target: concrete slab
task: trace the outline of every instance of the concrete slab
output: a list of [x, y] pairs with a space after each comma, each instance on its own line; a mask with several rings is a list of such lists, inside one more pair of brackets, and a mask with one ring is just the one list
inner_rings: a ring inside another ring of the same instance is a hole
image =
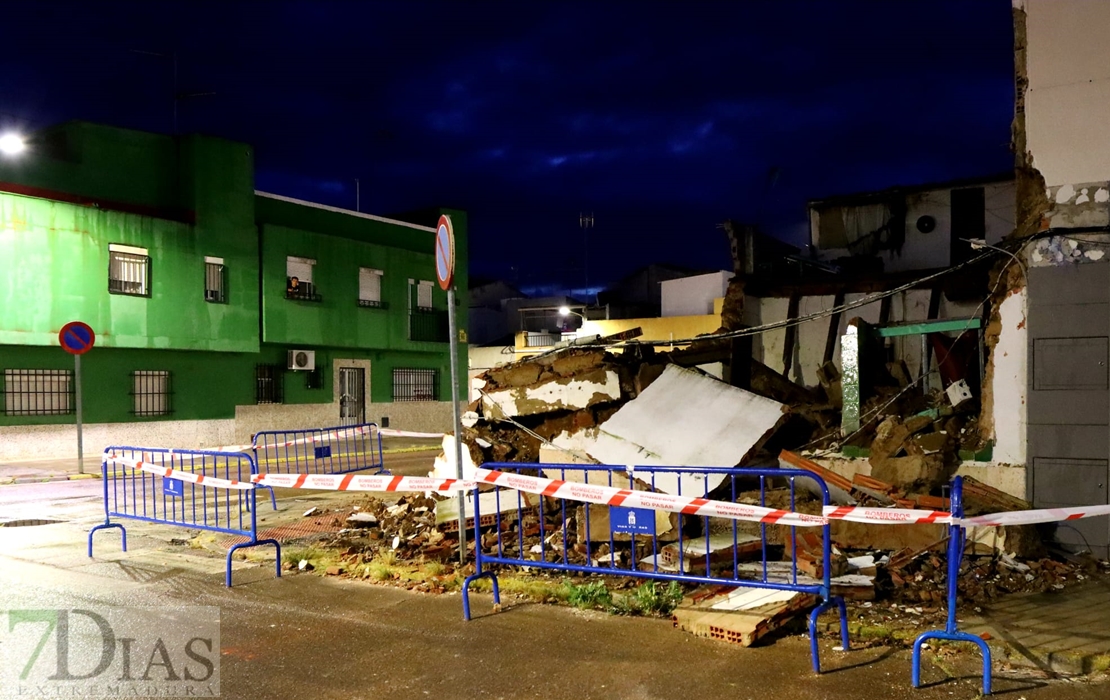
[[[784, 417], [782, 404], [674, 365], [668, 365], [663, 374], [636, 398], [623, 406], [582, 446], [589, 455], [603, 464], [649, 466], [734, 467], [756, 448]], [[655, 476], [653, 486], [664, 492], [702, 495], [716, 487], [724, 477], [713, 475], [708, 480], [699, 475], [679, 475], [660, 473]]]

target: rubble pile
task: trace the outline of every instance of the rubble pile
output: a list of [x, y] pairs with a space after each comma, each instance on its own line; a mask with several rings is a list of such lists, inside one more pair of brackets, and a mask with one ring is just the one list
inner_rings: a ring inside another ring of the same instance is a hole
[[[834, 504], [936, 510], [949, 509], [947, 488], [964, 454], [981, 449], [976, 400], [963, 392], [922, 392], [903, 363], [867, 364], [865, 358], [886, 357], [882, 352], [863, 353], [857, 381], [861, 429], [841, 439], [844, 379], [831, 361], [820, 368], [818, 387], [801, 386], [752, 358], [741, 339], [707, 339], [667, 354], [634, 343], [615, 348], [566, 348], [486, 371], [474, 381], [482, 396], [463, 415], [463, 472], [494, 461], [542, 465], [527, 472], [551, 478], [678, 494], [706, 493], [708, 497], [820, 515], [821, 491], [800, 477], [793, 492], [785, 480], [769, 479], [740, 488], [712, 467], [775, 465], [809, 471], [824, 480]], [[465, 496], [481, 514], [479, 546], [487, 554], [621, 571], [657, 571], [784, 582], [820, 580], [828, 569], [834, 592], [867, 608], [924, 619], [946, 608], [946, 526], [933, 523], [894, 526], [836, 520], [831, 524], [832, 556], [827, 562], [819, 531], [656, 512], [652, 537], [616, 531], [609, 509], [520, 493], [508, 499], [487, 487]], [[332, 545], [342, 550], [345, 573], [384, 579], [382, 560], [448, 563], [458, 550], [458, 499], [412, 495], [391, 502], [371, 498], [343, 519], [346, 526]], [[980, 606], [1006, 594], [1057, 589], [1083, 579], [1081, 568], [1047, 557], [1043, 534], [1032, 526], [973, 529], [960, 575], [960, 600]], [[813, 606], [812, 596], [785, 591], [705, 587], [692, 591], [675, 615], [677, 627], [747, 646]], [[1029, 504], [973, 479], [964, 479], [964, 506], [968, 516], [1030, 508]], [[710, 467], [706, 474], [648, 472], [651, 477], [574, 469], [568, 465], [588, 463]], [[800, 455], [801, 449], [817, 445], [856, 450], [857, 459], [836, 472]], [[434, 475], [454, 477], [454, 436], [447, 436]], [[947, 386], [973, 378], [967, 367], [943, 360], [939, 366]], [[723, 369], [724, 382], [705, 371], [712, 364]], [[421, 583], [425, 590], [439, 590], [440, 582]], [[950, 349], [940, 347], [936, 357], [948, 358]]]
[[[1003, 596], [1015, 593], [1036, 593], [1062, 589], [1069, 585], [1085, 580], [1088, 575], [1087, 569], [1079, 565], [1046, 558], [1022, 562], [1006, 554], [992, 554], [984, 556], [966, 556], [961, 564], [957, 587], [959, 602], [971, 605], [986, 605]], [[928, 553], [906, 561], [893, 555], [885, 568], [890, 581], [880, 585], [889, 586], [889, 599], [904, 604], [944, 605], [947, 597], [947, 564], [943, 557], [936, 554]]]

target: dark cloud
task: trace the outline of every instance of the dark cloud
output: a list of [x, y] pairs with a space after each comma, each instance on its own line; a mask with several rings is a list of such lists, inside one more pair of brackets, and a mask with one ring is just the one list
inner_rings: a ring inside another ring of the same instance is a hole
[[[158, 131], [173, 130], [175, 66], [178, 129], [210, 133], [256, 144], [259, 188], [340, 206], [354, 206], [356, 179], [360, 179], [362, 207], [382, 214], [440, 203], [470, 210], [474, 270], [483, 274], [521, 274], [533, 279], [580, 275], [588, 244], [592, 279], [611, 278], [653, 260], [707, 268], [727, 266], [727, 251], [716, 225], [727, 216], [754, 221], [781, 238], [798, 241], [805, 229], [805, 200], [840, 192], [998, 172], [1009, 166], [1008, 137], [1013, 98], [1010, 4], [1005, 1], [670, 3], [466, 2], [444, 2], [26, 3], [5, 8], [6, 40], [0, 47], [0, 124], [33, 127], [72, 117]], [[597, 226], [586, 244], [576, 223], [579, 211], [595, 211]]]

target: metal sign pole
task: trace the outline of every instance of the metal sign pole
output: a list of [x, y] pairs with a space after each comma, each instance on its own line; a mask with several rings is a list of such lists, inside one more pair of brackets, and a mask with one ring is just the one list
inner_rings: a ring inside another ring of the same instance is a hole
[[78, 459], [79, 473], [84, 475], [83, 462], [83, 437], [82, 414], [82, 391], [81, 368], [81, 354], [74, 354], [75, 369], [74, 371], [75, 393], [75, 405]]
[[[456, 317], [455, 290], [453, 284], [447, 292], [450, 357], [451, 392], [453, 417], [456, 470], [456, 477], [460, 480], [464, 479], [462, 455], [461, 417], [459, 399], [458, 362], [458, 337]], [[466, 510], [465, 506], [466, 496], [466, 491], [458, 490], [458, 520], [460, 565], [466, 565]]]

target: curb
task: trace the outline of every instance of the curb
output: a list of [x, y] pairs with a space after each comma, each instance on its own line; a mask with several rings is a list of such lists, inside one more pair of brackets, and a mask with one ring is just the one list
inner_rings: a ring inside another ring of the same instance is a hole
[[442, 450], [442, 445], [436, 445], [434, 446], [421, 446], [402, 448], [398, 448], [384, 449], [382, 452], [383, 455], [392, 454], [411, 453], [425, 451]]
[[[1068, 651], [1039, 651], [1035, 648], [1023, 650], [1013, 647], [994, 635], [988, 642], [995, 657], [995, 664], [1001, 663], [1024, 668], [1048, 669], [1055, 673], [1067, 676], [1090, 676], [1110, 670], [1110, 653], [1098, 653], [1086, 654]], [[877, 641], [905, 645], [913, 642], [921, 630], [897, 629], [866, 625], [856, 622], [849, 622], [849, 636], [852, 641]], [[839, 638], [839, 622], [818, 622], [819, 632]]]
[[88, 473], [82, 474], [51, 474], [40, 476], [19, 476], [0, 480], [0, 485], [13, 485], [35, 483], [44, 483], [93, 479], [100, 478], [100, 474]]
[[[20, 476], [5, 478], [0, 478], [0, 486], [26, 484], [97, 479], [101, 478], [100, 473], [85, 473], [83, 474], [50, 474], [38, 476]], [[396, 448], [383, 450], [382, 455], [413, 453], [440, 450], [442, 446], [421, 446], [402, 448]]]

